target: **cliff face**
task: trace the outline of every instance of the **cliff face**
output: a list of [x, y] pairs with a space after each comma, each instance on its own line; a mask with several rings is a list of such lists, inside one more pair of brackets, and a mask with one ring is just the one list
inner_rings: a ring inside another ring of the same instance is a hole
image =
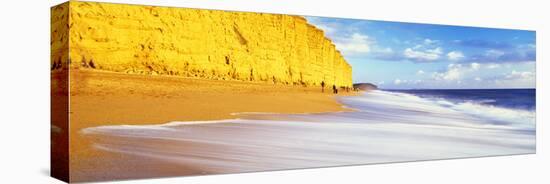
[[[262, 81], [278, 83], [302, 85], [320, 85], [322, 80], [328, 85], [352, 87], [351, 68], [331, 41], [325, 37], [323, 31], [307, 23], [304, 18], [297, 16], [193, 9], [82, 2], [70, 1], [69, 6], [69, 46], [70, 68], [91, 68], [118, 72], [173, 75], [225, 80]], [[52, 68], [66, 67], [67, 61], [55, 54], [53, 60], [64, 63]]]
[[67, 69], [69, 58], [69, 22], [69, 3], [67, 2], [51, 8], [51, 14], [50, 21], [51, 27], [50, 29], [51, 33], [50, 44], [51, 48], [50, 63], [51, 69], [54, 70], [62, 69], [63, 66]]

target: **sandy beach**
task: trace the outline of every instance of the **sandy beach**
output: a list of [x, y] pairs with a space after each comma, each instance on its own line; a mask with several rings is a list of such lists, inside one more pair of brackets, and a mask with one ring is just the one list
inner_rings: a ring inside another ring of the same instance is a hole
[[[258, 82], [224, 81], [167, 76], [139, 75], [89, 70], [71, 70], [70, 79], [70, 155], [71, 181], [90, 181], [135, 178], [135, 173], [130, 177], [123, 173], [132, 173], [127, 169], [138, 168], [135, 172], [140, 172], [139, 176], [144, 178], [183, 175], [201, 174], [197, 171], [175, 164], [171, 164], [158, 160], [151, 160], [98, 150], [92, 146], [93, 138], [83, 136], [80, 132], [83, 128], [111, 125], [139, 125], [160, 124], [177, 121], [215, 120], [237, 118], [233, 113], [252, 112], [291, 113], [312, 113], [350, 111], [337, 102], [328, 86], [323, 94], [320, 87], [308, 87], [271, 84]], [[342, 92], [338, 95], [353, 95], [355, 94]]]
[[[424, 98], [405, 93], [376, 90], [351, 96], [329, 96], [328, 100], [335, 100], [354, 111], [319, 111], [315, 113], [246, 113], [221, 119], [209, 120], [178, 120], [162, 124], [130, 125], [113, 125], [107, 124], [82, 129], [70, 140], [91, 141], [93, 148], [89, 143], [76, 145], [80, 153], [71, 152], [72, 160], [71, 166], [78, 168], [71, 173], [73, 181], [95, 181], [129, 179], [166, 176], [185, 176], [215, 174], [221, 174], [352, 165], [402, 162], [444, 159], [480, 157], [500, 155], [528, 154], [535, 152], [535, 127], [534, 112], [448, 101], [444, 102], [436, 98]], [[280, 92], [291, 96], [296, 94]]]
[[[455, 102], [421, 97], [399, 92], [380, 91], [341, 93], [335, 95], [327, 88], [323, 94], [320, 87], [293, 86], [256, 82], [224, 81], [168, 76], [126, 74], [93, 70], [72, 70], [70, 76], [70, 121], [69, 132], [63, 125], [63, 114], [56, 114], [52, 130], [53, 152], [61, 155], [67, 149], [62, 141], [69, 134], [69, 160], [55, 160], [60, 163], [69, 162], [71, 182], [84, 182], [250, 172], [260, 171], [413, 161], [456, 158], [462, 158], [535, 153], [535, 129], [534, 112], [530, 111], [481, 105], [473, 105], [468, 102]], [[64, 95], [55, 89], [63, 89], [66, 83], [54, 74], [52, 78], [55, 83], [53, 96]], [[60, 112], [68, 108], [62, 102], [52, 104], [52, 110]]]

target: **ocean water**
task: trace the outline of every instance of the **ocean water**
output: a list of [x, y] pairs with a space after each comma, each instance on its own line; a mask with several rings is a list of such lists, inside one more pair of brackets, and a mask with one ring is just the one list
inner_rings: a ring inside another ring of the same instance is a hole
[[352, 112], [341, 112], [306, 114], [246, 113], [237, 114], [239, 118], [213, 121], [173, 122], [161, 125], [129, 126], [131, 125], [94, 127], [81, 130], [85, 136], [95, 136], [95, 147], [102, 150], [166, 161], [205, 173], [227, 173], [334, 166], [474, 157], [535, 153], [535, 108], [535, 90], [410, 90], [408, 91], [371, 91], [358, 96], [339, 97], [338, 100], [347, 107], [356, 110]]
[[434, 99], [447, 100], [454, 103], [462, 103], [466, 102], [475, 103], [482, 105], [494, 106], [498, 107], [514, 109], [520, 109], [534, 111], [536, 107], [536, 89], [438, 89], [430, 90], [426, 89], [424, 90], [389, 90], [387, 91], [405, 93], [415, 95], [423, 98]]

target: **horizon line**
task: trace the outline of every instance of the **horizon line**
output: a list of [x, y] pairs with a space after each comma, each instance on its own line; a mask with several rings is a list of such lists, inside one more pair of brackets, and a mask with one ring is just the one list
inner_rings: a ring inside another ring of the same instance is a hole
[[501, 89], [535, 89], [536, 91], [536, 87], [534, 88], [410, 88], [406, 89], [388, 88], [379, 88], [377, 89], [384, 90], [484, 90]]

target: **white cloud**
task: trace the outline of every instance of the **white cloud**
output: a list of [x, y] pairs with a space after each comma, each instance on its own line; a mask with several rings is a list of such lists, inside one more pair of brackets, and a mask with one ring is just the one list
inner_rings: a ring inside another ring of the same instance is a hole
[[426, 45], [431, 45], [439, 43], [439, 41], [438, 40], [424, 39], [424, 42], [422, 42]]
[[370, 52], [371, 50], [371, 46], [372, 42], [367, 35], [365, 35], [358, 33], [353, 33], [350, 37], [344, 38], [340, 38], [335, 41], [335, 44], [338, 50], [342, 51], [345, 54], [365, 54]]
[[417, 75], [423, 75], [425, 72], [422, 70], [418, 70], [417, 73]]
[[458, 68], [452, 68], [443, 73], [437, 73], [436, 75], [436, 79], [439, 80], [444, 80], [449, 81], [458, 80], [460, 78], [461, 74]]
[[506, 79], [533, 79], [534, 75], [534, 73], [529, 71], [519, 72], [515, 70], [513, 70], [513, 71], [505, 76]]
[[[433, 72], [431, 78], [427, 78], [429, 84], [433, 85], [453, 87], [461, 86], [471, 88], [535, 88], [535, 66], [531, 63], [527, 63], [509, 64], [511, 65], [510, 69], [503, 67], [507, 65], [490, 63], [471, 63], [467, 64], [459, 63], [450, 63], [446, 69], [440, 72]], [[498, 71], [490, 68], [499, 67]]]
[[493, 63], [489, 64], [487, 66], [488, 69], [493, 69], [500, 68], [500, 64], [496, 64]]
[[491, 81], [495, 86], [503, 88], [535, 88], [536, 84], [535, 75], [535, 71], [533, 67], [532, 69], [528, 69], [523, 71], [513, 70], [509, 72], [497, 77], [493, 80]]
[[448, 80], [456, 80], [460, 78], [461, 74], [458, 68], [453, 68], [449, 70], [443, 75], [443, 79]]
[[434, 72], [432, 77], [436, 80], [453, 81], [460, 79], [462, 74], [461, 75], [462, 65], [460, 64], [449, 64], [447, 70], [444, 72], [438, 73], [440, 72]]
[[447, 68], [458, 68], [462, 67], [462, 64], [458, 64], [450, 63], [452, 64], [449, 64], [448, 63]]
[[402, 83], [402, 82], [404, 82], [399, 79], [395, 79], [394, 82], [395, 85], [398, 85]]
[[[336, 22], [326, 21], [322, 18], [314, 17], [307, 17], [308, 22], [314, 25], [318, 28], [324, 31], [325, 35], [333, 41], [337, 49], [342, 52], [342, 54], [350, 56], [351, 55], [357, 55], [366, 54], [372, 51], [375, 43], [374, 40], [367, 35], [360, 33], [357, 27], [361, 24], [356, 25], [354, 24], [348, 25], [344, 25], [340, 23]], [[387, 50], [381, 50], [384, 51], [389, 51]]]
[[470, 64], [471, 68], [471, 69], [476, 70], [478, 70], [479, 69], [481, 65], [478, 63], [474, 63], [476, 62]]
[[467, 78], [467, 75], [472, 74], [479, 70], [480, 69], [482, 65], [478, 63], [470, 63], [469, 68], [468, 66], [464, 66], [461, 64], [456, 64], [453, 63], [449, 64], [446, 71], [442, 72], [437, 72], [433, 73], [432, 77], [436, 80], [453, 81], [458, 81], [463, 78]]
[[491, 58], [496, 59], [494, 58], [499, 58], [501, 56], [505, 54], [505, 53], [499, 50], [491, 49], [489, 51], [488, 49], [485, 53], [485, 56]]
[[458, 51], [451, 51], [453, 52], [449, 52], [447, 55], [448, 59], [454, 61], [460, 60], [464, 58], [464, 56], [462, 52]]
[[433, 61], [439, 59], [441, 54], [442, 54], [442, 49], [439, 47], [432, 49], [427, 49], [423, 51], [415, 50], [411, 48], [409, 48], [405, 49], [403, 53], [406, 58], [418, 61]]
[[443, 53], [442, 49], [439, 47], [438, 47], [434, 49], [430, 49], [426, 50], [426, 52], [431, 53], [438, 54], [439, 55]]

